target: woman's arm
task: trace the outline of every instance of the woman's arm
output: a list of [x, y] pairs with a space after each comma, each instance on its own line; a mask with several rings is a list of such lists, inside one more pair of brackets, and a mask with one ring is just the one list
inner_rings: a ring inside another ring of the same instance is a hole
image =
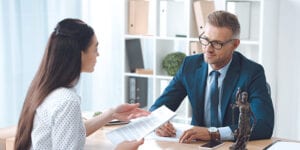
[[88, 136], [93, 133], [100, 128], [110, 121], [113, 120], [113, 115], [112, 117], [113, 111], [112, 107], [111, 109], [110, 109], [107, 111], [100, 114], [102, 115], [98, 115], [90, 119], [85, 121], [84, 123], [86, 131], [86, 136]]
[[147, 111], [143, 110], [139, 108], [139, 103], [135, 103], [137, 104], [122, 104], [114, 108], [112, 108], [105, 112], [100, 115], [86, 121], [85, 120], [86, 136], [88, 136], [103, 126], [110, 121], [114, 119], [117, 119], [123, 121], [128, 121], [135, 118], [148, 115], [150, 113]]

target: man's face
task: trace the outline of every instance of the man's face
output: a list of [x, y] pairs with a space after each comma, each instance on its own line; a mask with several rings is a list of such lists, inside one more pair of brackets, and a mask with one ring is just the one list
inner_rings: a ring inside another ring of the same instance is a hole
[[[217, 70], [225, 66], [230, 60], [234, 51], [237, 47], [239, 44], [239, 40], [237, 39], [233, 39], [232, 31], [230, 29], [223, 27], [216, 27], [211, 25], [207, 23], [203, 34], [201, 35], [200, 39], [204, 42], [211, 42], [207, 45], [202, 45], [205, 61], [209, 64], [210, 64], [213, 69]], [[211, 45], [213, 44], [214, 46]]]

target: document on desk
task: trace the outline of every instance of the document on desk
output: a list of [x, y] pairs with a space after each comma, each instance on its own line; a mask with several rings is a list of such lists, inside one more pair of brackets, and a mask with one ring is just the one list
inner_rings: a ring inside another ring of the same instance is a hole
[[129, 141], [134, 140], [138, 140], [143, 138], [150, 133], [160, 126], [165, 123], [169, 120], [173, 118], [176, 114], [165, 106], [161, 106], [161, 107], [152, 112], [151, 114], [145, 117], [138, 118], [133, 120], [128, 124], [124, 126], [114, 130], [107, 133], [106, 132], [106, 137], [115, 145], [127, 140]]
[[280, 141], [278, 141], [276, 142], [264, 149], [265, 150], [285, 150], [283, 149], [290, 150], [299, 150], [300, 148], [300, 143], [294, 142]]
[[164, 141], [175, 142], [179, 142], [179, 140], [184, 131], [185, 131], [193, 127], [192, 125], [188, 124], [176, 123], [172, 123], [174, 127], [176, 130], [176, 136], [172, 137], [163, 137], [156, 135], [155, 131], [153, 131], [148, 135], [144, 138], [147, 139], [153, 139], [159, 141]]

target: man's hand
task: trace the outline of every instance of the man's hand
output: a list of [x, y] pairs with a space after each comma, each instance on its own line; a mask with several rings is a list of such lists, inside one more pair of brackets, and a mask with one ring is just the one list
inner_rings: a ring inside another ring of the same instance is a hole
[[142, 139], [138, 141], [134, 140], [135, 141], [125, 141], [119, 144], [118, 145], [115, 149], [116, 150], [137, 150], [139, 146], [143, 144], [144, 143], [144, 139]]
[[172, 137], [176, 136], [176, 131], [172, 124], [169, 122], [168, 122], [164, 124], [157, 129], [155, 130], [157, 131], [155, 131], [157, 135], [165, 137]]
[[210, 136], [207, 128], [203, 127], [200, 127], [196, 126], [190, 129], [186, 130], [180, 138], [179, 142], [182, 143], [191, 143], [192, 140], [210, 140]]
[[113, 119], [117, 119], [121, 121], [128, 121], [132, 119], [140, 117], [149, 115], [151, 113], [147, 111], [142, 109], [138, 108], [139, 107], [139, 103], [135, 103], [137, 104], [122, 104], [114, 108], [112, 115]]

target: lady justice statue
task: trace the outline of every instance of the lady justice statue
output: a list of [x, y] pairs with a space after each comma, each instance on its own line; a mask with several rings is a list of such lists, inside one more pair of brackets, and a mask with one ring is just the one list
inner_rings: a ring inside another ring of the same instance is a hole
[[[255, 125], [256, 121], [256, 119], [251, 109], [250, 105], [248, 101], [248, 93], [246, 92], [241, 92], [240, 88], [239, 88], [236, 94], [236, 100], [235, 104], [231, 105], [233, 110], [238, 107], [240, 112], [239, 115], [238, 128], [235, 130], [234, 135], [236, 139], [236, 141], [230, 148], [230, 150], [246, 150], [246, 146], [248, 141], [249, 141], [250, 135]], [[253, 119], [253, 123], [251, 126], [251, 116]]]

